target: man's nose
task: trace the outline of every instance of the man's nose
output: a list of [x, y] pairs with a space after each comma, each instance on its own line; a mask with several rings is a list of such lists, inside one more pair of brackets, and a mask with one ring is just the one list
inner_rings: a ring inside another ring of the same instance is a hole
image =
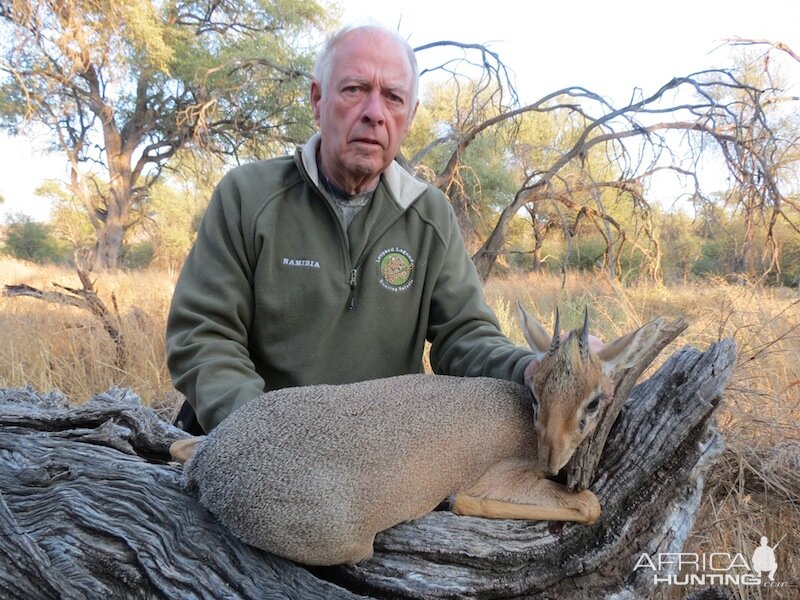
[[379, 90], [373, 90], [365, 97], [365, 103], [362, 114], [362, 120], [372, 123], [381, 124], [385, 121], [385, 108], [382, 95]]

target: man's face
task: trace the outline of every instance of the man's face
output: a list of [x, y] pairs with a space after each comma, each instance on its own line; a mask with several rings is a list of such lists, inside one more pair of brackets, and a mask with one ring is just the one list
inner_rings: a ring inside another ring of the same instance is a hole
[[371, 189], [376, 185], [380, 175], [395, 158], [412, 122], [417, 105], [411, 107], [412, 97], [413, 74], [404, 51], [395, 40], [379, 32], [357, 30], [340, 41], [336, 48], [327, 89], [323, 90], [320, 82], [312, 81], [311, 94], [312, 110], [322, 136], [320, 152], [323, 172], [334, 183], [350, 194]]

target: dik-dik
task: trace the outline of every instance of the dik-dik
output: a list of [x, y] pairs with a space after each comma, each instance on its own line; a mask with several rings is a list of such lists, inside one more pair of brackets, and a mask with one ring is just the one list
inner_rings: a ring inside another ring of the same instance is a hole
[[297, 562], [318, 565], [359, 562], [371, 557], [376, 533], [429, 512], [449, 497], [453, 513], [484, 517], [593, 522], [601, 515], [598, 500], [591, 491], [572, 492], [545, 477], [558, 472], [570, 459], [579, 443], [594, 429], [601, 409], [614, 392], [610, 374], [635, 360], [654, 322], [613, 342], [594, 353], [589, 348], [588, 316], [583, 328], [560, 336], [558, 319], [552, 336], [520, 306], [523, 330], [539, 364], [526, 386], [488, 378], [464, 378], [417, 374], [345, 385], [290, 388], [267, 393], [238, 409], [207, 436], [174, 443], [172, 455], [185, 460], [185, 481], [206, 507], [243, 541]]

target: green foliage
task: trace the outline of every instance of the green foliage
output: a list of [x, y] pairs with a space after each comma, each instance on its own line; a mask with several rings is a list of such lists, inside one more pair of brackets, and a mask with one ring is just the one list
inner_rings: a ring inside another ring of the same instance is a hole
[[707, 240], [702, 244], [699, 255], [692, 267], [692, 273], [699, 276], [717, 275], [721, 275], [727, 272], [726, 263], [727, 261], [725, 244], [719, 239]]
[[192, 170], [186, 170], [183, 178], [171, 177], [161, 182], [153, 189], [150, 204], [152, 212], [144, 230], [152, 246], [152, 257], [154, 264], [163, 267], [176, 268], [181, 265], [195, 239], [203, 213], [211, 196], [213, 184], [208, 175], [220, 172], [221, 166], [217, 169], [209, 168], [205, 173], [205, 181], [191, 176]]
[[[182, 261], [191, 244], [214, 182], [232, 163], [282, 154], [308, 137], [313, 128], [307, 97], [312, 44], [331, 19], [315, 0], [132, 0], [125, 2], [66, 0], [56, 3], [14, 0], [14, 12], [0, 10], [0, 126], [13, 132], [33, 121], [51, 129], [53, 143], [77, 163], [91, 163], [89, 171], [76, 169], [68, 190], [50, 184], [39, 191], [56, 202], [52, 234], [79, 255], [98, 254], [104, 239], [127, 241], [119, 250], [127, 266], [151, 263], [172, 268]], [[484, 254], [523, 272], [541, 266], [594, 270], [602, 263], [614, 265], [622, 282], [661, 275], [668, 281], [727, 274], [735, 267], [753, 277], [772, 268], [773, 280], [795, 284], [800, 276], [800, 229], [796, 220], [798, 168], [797, 135], [800, 128], [796, 111], [779, 110], [768, 84], [776, 84], [761, 57], [739, 73], [763, 92], [763, 103], [748, 90], [723, 77], [723, 85], [706, 86], [701, 104], [727, 101], [719, 124], [712, 118], [683, 140], [697, 143], [695, 161], [717, 146], [728, 156], [733, 188], [711, 199], [697, 197], [696, 217], [651, 206], [645, 169], [649, 154], [677, 157], [667, 136], [645, 129], [644, 110], [610, 119], [613, 107], [590, 91], [576, 88], [561, 97], [544, 99], [532, 110], [505, 119], [516, 106], [501, 85], [486, 74], [476, 77], [451, 64], [453, 79], [423, 88], [420, 108], [402, 152], [451, 199], [471, 251], [488, 239], [498, 243]], [[682, 98], [676, 106], [655, 111], [685, 119], [690, 111]], [[749, 143], [732, 144], [730, 131], [752, 132]], [[707, 144], [708, 128], [721, 127], [715, 144]], [[780, 181], [783, 197], [764, 187], [769, 181]], [[780, 265], [772, 263], [771, 239], [781, 255]], [[605, 235], [613, 239], [614, 261], [609, 260]], [[574, 241], [568, 257], [565, 228]], [[603, 135], [588, 143], [592, 129]], [[755, 115], [768, 115], [762, 127]], [[537, 181], [543, 185], [517, 193]], [[211, 166], [210, 156], [224, 159]]]
[[692, 276], [701, 252], [702, 240], [698, 233], [697, 228], [689, 215], [682, 211], [675, 211], [668, 213], [661, 211], [658, 214], [660, 229], [660, 238], [662, 253], [661, 265], [664, 278], [666, 282], [685, 282]]
[[121, 255], [121, 261], [123, 266], [130, 269], [142, 269], [147, 267], [151, 264], [154, 254], [154, 250], [153, 243], [148, 240], [144, 240], [129, 244], [124, 245]]
[[50, 199], [53, 205], [51, 224], [53, 236], [76, 257], [84, 260], [91, 255], [96, 242], [95, 231], [85, 208], [60, 182], [53, 180], [48, 180], [36, 190], [36, 195]]
[[591, 271], [597, 267], [602, 261], [605, 251], [606, 244], [601, 235], [590, 235], [582, 236], [574, 241], [572, 251], [569, 256], [567, 262], [568, 267], [574, 269]]
[[52, 234], [52, 229], [50, 225], [38, 222], [25, 215], [16, 215], [8, 218], [5, 230], [5, 242], [3, 251], [13, 257], [37, 263], [61, 263], [66, 261], [66, 248], [55, 239]]
[[131, 0], [124, 2], [65, 0], [56, 3], [15, 0], [12, 10], [0, 12], [0, 126], [15, 134], [30, 123], [40, 124], [51, 133], [52, 146], [77, 166], [89, 163], [90, 170], [74, 169], [69, 191], [84, 208], [96, 235], [95, 259], [97, 268], [115, 267], [120, 237], [147, 213], [148, 192], [181, 149], [193, 147], [239, 160], [278, 154], [309, 136], [314, 127], [306, 101], [311, 60], [310, 34], [325, 27], [328, 19], [322, 6], [313, 0], [224, 0], [210, 3], [203, 0]]
[[780, 274], [780, 283], [787, 286], [800, 287], [800, 235], [795, 234], [793, 235], [788, 235], [782, 249], [783, 259], [783, 268]]

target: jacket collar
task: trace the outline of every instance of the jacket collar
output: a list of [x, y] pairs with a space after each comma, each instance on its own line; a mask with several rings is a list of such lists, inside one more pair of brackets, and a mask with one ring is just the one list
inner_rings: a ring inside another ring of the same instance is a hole
[[[394, 160], [383, 173], [383, 179], [391, 194], [403, 210], [407, 209], [414, 201], [426, 191], [428, 184], [413, 176]], [[315, 185], [320, 186], [318, 165], [316, 161], [317, 149], [322, 137], [317, 133], [309, 139], [300, 150], [301, 157], [304, 168]]]

